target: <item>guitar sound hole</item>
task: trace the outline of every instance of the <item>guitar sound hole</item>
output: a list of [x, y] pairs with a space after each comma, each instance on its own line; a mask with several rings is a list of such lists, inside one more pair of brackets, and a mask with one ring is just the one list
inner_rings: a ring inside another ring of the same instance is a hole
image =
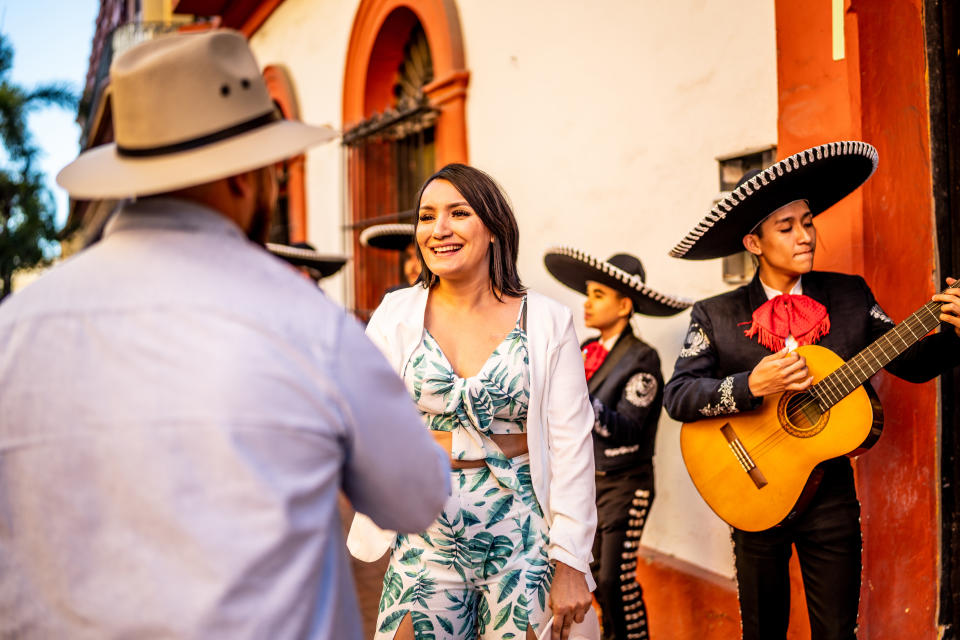
[[789, 433], [797, 437], [811, 437], [820, 432], [826, 424], [825, 415], [821, 410], [815, 398], [806, 392], [786, 393], [782, 396], [778, 405], [778, 416], [781, 426]]

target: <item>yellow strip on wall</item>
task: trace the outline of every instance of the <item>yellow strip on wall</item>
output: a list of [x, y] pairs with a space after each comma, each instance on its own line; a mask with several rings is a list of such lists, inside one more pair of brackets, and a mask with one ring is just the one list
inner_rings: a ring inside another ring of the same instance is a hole
[[844, 6], [845, 0], [832, 0], [832, 49], [833, 61], [842, 60], [845, 56], [844, 16]]

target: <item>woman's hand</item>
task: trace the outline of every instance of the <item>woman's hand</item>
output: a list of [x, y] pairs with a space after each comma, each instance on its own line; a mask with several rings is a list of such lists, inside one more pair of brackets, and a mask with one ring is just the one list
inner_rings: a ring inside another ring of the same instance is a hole
[[585, 574], [557, 560], [550, 592], [550, 604], [554, 618], [551, 640], [567, 640], [574, 622], [580, 623], [584, 620], [584, 616], [592, 605], [592, 597], [587, 586]]
[[801, 391], [809, 387], [813, 379], [808, 370], [805, 359], [795, 352], [789, 352], [785, 349], [765, 357], [759, 362], [749, 375], [748, 382], [749, 388], [754, 397], [758, 398], [781, 392], [786, 390]]
[[948, 323], [954, 326], [956, 334], [960, 337], [960, 288], [955, 287], [959, 282], [952, 278], [947, 278], [947, 284], [952, 287], [943, 293], [935, 295], [932, 300], [945, 303], [941, 306], [940, 313], [940, 320]]

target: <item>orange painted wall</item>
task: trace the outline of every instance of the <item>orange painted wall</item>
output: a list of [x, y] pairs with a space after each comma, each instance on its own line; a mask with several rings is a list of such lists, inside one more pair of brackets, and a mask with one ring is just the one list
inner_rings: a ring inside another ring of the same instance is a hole
[[[864, 192], [864, 274], [887, 313], [900, 321], [929, 299], [935, 290], [934, 218], [930, 161], [928, 99], [921, 0], [890, 0], [880, 3], [869, 0], [853, 0], [860, 31], [862, 126], [865, 138], [879, 148], [880, 166]], [[861, 609], [865, 638], [935, 638], [938, 578], [938, 485], [937, 394], [935, 382], [915, 386], [882, 373], [875, 384], [884, 402], [887, 429], [877, 446], [857, 464], [865, 540], [865, 575]]]
[[[857, 33], [855, 15], [847, 18], [845, 28], [848, 50], [854, 53], [839, 61], [832, 60], [832, 21], [830, 0], [776, 0], [777, 59], [779, 105], [778, 116], [778, 155], [781, 159], [809, 147], [829, 141], [861, 138], [859, 111], [859, 73], [856, 52]], [[827, 214], [816, 219], [819, 237], [815, 268], [861, 274], [863, 261], [862, 193], [855, 192], [839, 203]]]
[[[845, 16], [846, 59], [832, 61], [830, 1], [777, 0], [776, 7], [780, 109], [778, 127], [780, 156], [832, 139], [862, 138], [879, 148], [879, 170], [860, 192], [817, 219], [820, 236], [816, 267], [864, 275], [881, 304], [894, 319], [900, 321], [933, 295], [934, 244], [923, 27], [920, 0], [848, 0]], [[912, 385], [882, 373], [874, 381], [884, 405], [887, 427], [879, 443], [856, 463], [865, 543], [859, 638], [880, 639], [937, 637], [935, 621], [938, 571], [936, 392], [934, 384]]]
[[642, 547], [639, 552], [637, 575], [640, 584], [644, 587], [643, 596], [647, 610], [649, 638], [669, 638], [673, 640], [727, 640], [740, 636], [740, 622], [736, 586], [735, 582], [704, 570], [685, 562]]

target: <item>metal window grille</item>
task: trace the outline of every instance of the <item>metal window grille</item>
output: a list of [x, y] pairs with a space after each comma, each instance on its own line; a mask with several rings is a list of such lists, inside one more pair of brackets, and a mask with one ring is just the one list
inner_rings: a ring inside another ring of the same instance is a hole
[[[754, 169], [762, 169], [773, 163], [776, 158], [776, 147], [771, 146], [759, 149], [751, 150], [717, 158], [719, 166], [719, 172], [720, 192], [714, 201], [714, 205], [729, 194], [734, 189], [741, 178], [746, 173]], [[752, 279], [756, 269], [755, 261], [750, 253], [745, 250], [722, 258], [722, 278], [725, 283], [735, 285], [744, 284]]]
[[432, 61], [423, 28], [418, 25], [413, 28], [405, 46], [403, 60], [399, 66], [393, 89], [395, 105], [355, 126], [343, 133], [344, 166], [346, 178], [345, 245], [352, 247], [352, 282], [348, 282], [348, 292], [352, 291], [352, 311], [365, 322], [388, 289], [402, 283], [402, 253], [360, 246], [360, 230], [373, 224], [414, 221], [415, 197], [424, 180], [435, 171], [435, 128], [439, 112], [424, 95], [422, 88], [433, 79]]

